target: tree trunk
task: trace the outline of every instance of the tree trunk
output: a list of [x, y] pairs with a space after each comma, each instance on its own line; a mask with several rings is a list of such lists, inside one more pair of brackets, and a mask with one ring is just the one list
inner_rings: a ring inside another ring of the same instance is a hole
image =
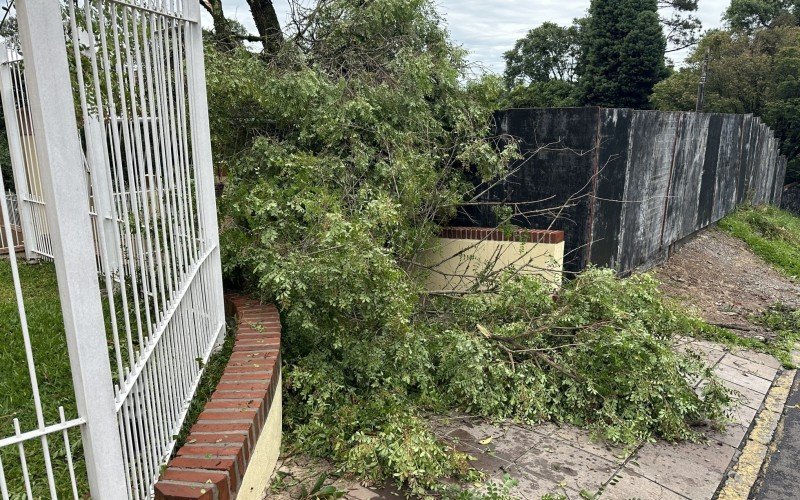
[[237, 43], [231, 31], [230, 25], [224, 14], [222, 4], [222, 0], [201, 0], [201, 4], [209, 13], [212, 17], [213, 21], [215, 39], [218, 47], [222, 50], [232, 50], [236, 47]]
[[280, 25], [272, 0], [247, 0], [257, 29], [263, 45], [264, 53], [268, 55], [275, 55], [283, 42], [283, 35]]

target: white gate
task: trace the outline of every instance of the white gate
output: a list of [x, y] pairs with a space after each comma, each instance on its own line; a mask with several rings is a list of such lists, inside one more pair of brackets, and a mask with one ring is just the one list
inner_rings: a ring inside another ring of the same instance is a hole
[[[49, 250], [55, 264], [78, 413], [75, 419], [52, 423], [41, 420], [36, 430], [21, 429], [0, 442], [0, 448], [17, 445], [24, 461], [24, 444], [31, 439], [42, 440], [42, 453], [48, 454], [47, 435], [80, 425], [87, 474], [92, 495], [97, 498], [148, 498], [164, 463], [171, 453], [208, 356], [221, 340], [225, 326], [216, 212], [205, 87], [199, 3], [191, 0], [67, 0], [65, 4], [49, 0], [17, 0], [17, 6], [24, 71], [16, 79], [22, 91], [15, 94], [12, 77], [11, 103], [27, 97], [29, 106], [14, 105], [29, 116], [32, 153], [20, 141], [21, 153], [35, 156]], [[49, 465], [42, 471], [25, 470], [24, 477], [46, 474], [52, 497], [56, 491]], [[35, 386], [35, 361], [29, 358], [30, 375]], [[10, 71], [21, 62], [14, 58], [4, 66]], [[0, 487], [6, 484], [0, 463]], [[23, 190], [32, 199], [30, 184]]]

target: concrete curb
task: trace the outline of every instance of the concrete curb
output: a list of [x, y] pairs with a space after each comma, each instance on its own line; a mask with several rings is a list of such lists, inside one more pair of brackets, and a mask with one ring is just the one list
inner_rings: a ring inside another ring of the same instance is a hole
[[[776, 378], [766, 397], [761, 410], [756, 417], [746, 442], [736, 463], [731, 469], [716, 498], [720, 500], [747, 500], [761, 473], [763, 466], [768, 460], [771, 443], [782, 417], [785, 404], [789, 397], [793, 383], [797, 374], [797, 370], [784, 370]], [[792, 360], [795, 365], [800, 365], [800, 353], [795, 352]]]

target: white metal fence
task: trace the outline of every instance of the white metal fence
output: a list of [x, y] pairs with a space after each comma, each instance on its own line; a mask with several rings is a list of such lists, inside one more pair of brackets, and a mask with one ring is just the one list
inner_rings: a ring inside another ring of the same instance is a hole
[[10, 233], [10, 240], [5, 229], [5, 224], [0, 220], [0, 255], [19, 251], [24, 248], [19, 211], [17, 194], [7, 190], [5, 194], [6, 207], [8, 212]]
[[45, 212], [41, 178], [36, 151], [30, 104], [24, 84], [22, 56], [13, 48], [3, 44], [0, 48], [0, 96], [3, 108], [15, 188], [23, 215], [20, 228], [25, 242], [26, 259], [38, 258], [52, 260], [52, 250]]
[[[63, 452], [69, 474], [54, 474], [50, 457], [53, 435], [67, 441], [70, 428], [79, 427], [90, 493], [97, 498], [147, 498], [173, 448], [206, 361], [224, 332], [224, 310], [198, 2], [189, 0], [67, 0], [62, 4], [48, 0], [17, 0], [21, 55], [3, 49], [0, 79], [16, 188], [20, 196], [20, 226], [26, 242], [26, 256], [50, 258], [55, 264], [78, 415], [48, 423], [42, 401], [36, 399], [37, 421], [34, 429], [16, 427], [6, 439], [0, 426], [0, 452], [15, 445], [19, 454], [15, 467], [0, 462], [0, 494], [8, 499], [9, 481], [22, 482], [28, 497], [32, 497], [31, 480], [46, 481], [51, 496], [66, 492], [78, 496], [71, 451]], [[37, 395], [36, 359], [28, 338], [22, 293], [18, 293], [20, 325], [25, 340], [29, 379]], [[42, 471], [26, 467], [35, 439], [39, 444], [35, 451], [44, 457]], [[20, 288], [15, 257], [12, 253], [15, 288]]]

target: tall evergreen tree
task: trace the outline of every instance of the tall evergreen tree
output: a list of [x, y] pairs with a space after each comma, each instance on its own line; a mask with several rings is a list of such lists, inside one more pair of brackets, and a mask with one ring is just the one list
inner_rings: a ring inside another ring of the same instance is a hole
[[664, 60], [666, 44], [658, 13], [657, 0], [592, 0], [578, 70], [581, 97], [583, 104], [616, 107], [647, 108], [654, 85], [668, 76]]

